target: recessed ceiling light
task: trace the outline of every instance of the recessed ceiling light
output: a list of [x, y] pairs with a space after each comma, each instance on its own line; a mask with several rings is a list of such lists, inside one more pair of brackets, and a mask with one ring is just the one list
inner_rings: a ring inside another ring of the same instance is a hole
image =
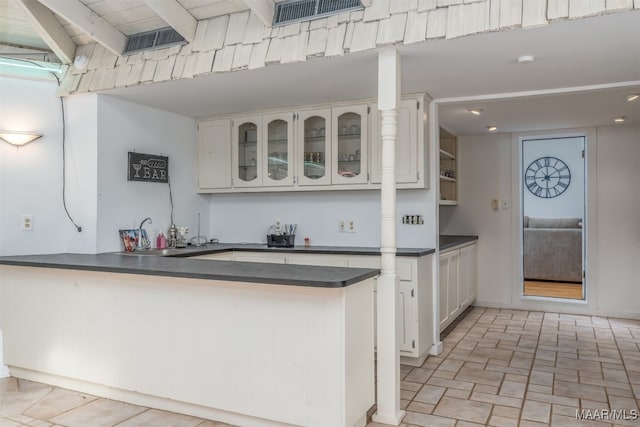
[[520, 63], [529, 63], [534, 62], [535, 58], [533, 55], [523, 55], [519, 57], [518, 56], [517, 62]]
[[491, 132], [494, 131], [495, 131], [499, 128], [498, 127], [494, 125], [489, 125], [491, 126], [487, 126], [487, 130]]
[[614, 122], [617, 123], [622, 123], [624, 122], [626, 117], [624, 116], [621, 116], [614, 118]]
[[469, 109], [468, 112], [473, 114], [475, 115], [479, 115], [481, 114], [483, 110], [481, 109]]
[[626, 96], [626, 100], [630, 102], [632, 102], [638, 100], [640, 98], [640, 94], [630, 94]]

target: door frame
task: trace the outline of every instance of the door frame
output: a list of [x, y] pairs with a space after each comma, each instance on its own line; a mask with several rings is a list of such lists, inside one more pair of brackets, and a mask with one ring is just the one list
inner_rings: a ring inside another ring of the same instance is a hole
[[[512, 137], [512, 203], [512, 258], [511, 262], [513, 275], [512, 302], [517, 308], [560, 312], [573, 311], [587, 311], [594, 312], [597, 306], [595, 287], [595, 280], [589, 280], [596, 276], [596, 215], [596, 182], [597, 136], [595, 128], [514, 133]], [[583, 222], [583, 269], [586, 273], [583, 283], [584, 300], [565, 299], [531, 296], [525, 296], [523, 284], [524, 277], [523, 270], [523, 180], [522, 149], [524, 140], [535, 139], [569, 138], [572, 137], [584, 137], [585, 161], [584, 159], [585, 208]]]

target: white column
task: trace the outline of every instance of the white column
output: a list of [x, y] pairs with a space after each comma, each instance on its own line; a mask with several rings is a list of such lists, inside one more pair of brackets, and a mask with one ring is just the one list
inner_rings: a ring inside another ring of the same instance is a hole
[[396, 214], [395, 149], [397, 134], [397, 111], [400, 95], [400, 64], [399, 55], [396, 50], [386, 50], [379, 53], [378, 72], [378, 107], [381, 112], [382, 125], [381, 130], [382, 147], [381, 162], [381, 274], [377, 283], [377, 411], [373, 416], [374, 421], [386, 424], [399, 425], [406, 412], [400, 408], [400, 368], [399, 337], [397, 333], [399, 296], [396, 260], [397, 245]]
[[0, 330], [0, 378], [10, 377], [10, 373], [8, 367], [4, 365], [3, 360], [3, 343], [2, 330]]

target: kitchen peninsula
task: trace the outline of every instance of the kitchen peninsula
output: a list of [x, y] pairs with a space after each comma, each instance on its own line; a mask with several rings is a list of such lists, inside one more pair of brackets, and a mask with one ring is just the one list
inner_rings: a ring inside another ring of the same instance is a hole
[[[97, 395], [245, 426], [324, 425], [359, 426], [366, 424], [366, 412], [374, 404], [375, 291], [380, 262], [379, 247], [298, 246], [291, 248], [270, 248], [263, 244], [217, 243], [199, 247], [90, 255], [62, 254], [0, 257], [0, 327], [4, 332], [4, 359], [14, 376], [48, 383]], [[431, 266], [434, 248], [397, 248], [401, 323], [397, 326], [402, 363], [419, 366], [437, 346]], [[446, 251], [476, 242], [477, 236], [440, 236], [440, 249]]]
[[374, 281], [378, 269], [248, 263], [182, 258], [110, 254], [88, 255], [62, 254], [6, 257], [0, 258], [1, 326], [4, 333], [4, 360], [15, 376], [107, 397], [246, 426], [364, 426], [367, 411], [374, 404]]

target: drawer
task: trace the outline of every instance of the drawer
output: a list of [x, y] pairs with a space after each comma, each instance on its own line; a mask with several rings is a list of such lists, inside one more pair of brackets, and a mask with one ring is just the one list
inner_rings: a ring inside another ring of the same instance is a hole
[[400, 280], [405, 281], [409, 281], [413, 280], [413, 267], [411, 262], [405, 261], [397, 261], [397, 266], [398, 276]]

